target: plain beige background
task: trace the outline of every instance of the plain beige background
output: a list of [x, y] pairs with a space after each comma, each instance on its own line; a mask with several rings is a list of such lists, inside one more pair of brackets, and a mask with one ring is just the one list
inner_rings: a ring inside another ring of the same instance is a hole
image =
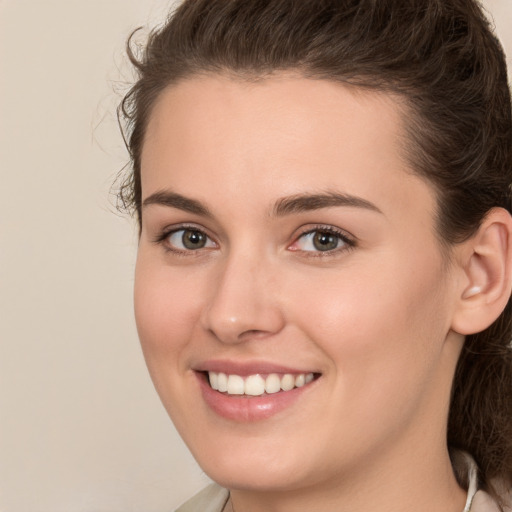
[[[172, 2], [165, 0], [0, 0], [0, 239], [0, 512], [169, 512], [208, 481], [188, 453], [159, 402], [144, 366], [132, 316], [132, 290], [136, 240], [134, 223], [115, 214], [109, 194], [110, 183], [127, 159], [115, 120], [115, 108], [131, 77], [123, 51], [126, 36], [138, 25], [152, 26], [163, 19]], [[501, 38], [512, 56], [512, 0], [488, 0], [485, 4], [492, 11]]]

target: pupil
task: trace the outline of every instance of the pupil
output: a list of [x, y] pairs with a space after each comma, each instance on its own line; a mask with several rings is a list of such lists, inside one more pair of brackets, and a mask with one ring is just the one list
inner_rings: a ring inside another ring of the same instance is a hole
[[338, 243], [338, 238], [334, 235], [329, 233], [323, 232], [319, 232], [315, 234], [313, 241], [315, 248], [321, 251], [326, 251], [331, 250], [336, 248]]
[[204, 234], [198, 231], [190, 231], [188, 230], [184, 232], [182, 241], [184, 246], [189, 249], [196, 249], [204, 247], [206, 240]]

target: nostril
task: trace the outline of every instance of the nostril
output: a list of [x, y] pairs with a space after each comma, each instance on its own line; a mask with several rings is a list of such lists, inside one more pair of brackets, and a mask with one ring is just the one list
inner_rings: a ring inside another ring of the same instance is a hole
[[243, 332], [239, 335], [240, 340], [251, 339], [259, 339], [267, 337], [272, 334], [271, 332], [260, 330], [255, 329], [251, 329]]

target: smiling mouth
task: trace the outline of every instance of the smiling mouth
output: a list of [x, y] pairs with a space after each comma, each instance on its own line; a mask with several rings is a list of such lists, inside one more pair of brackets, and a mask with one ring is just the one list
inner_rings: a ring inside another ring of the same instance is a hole
[[304, 386], [315, 380], [316, 376], [314, 373], [284, 374], [271, 373], [267, 375], [257, 374], [243, 376], [219, 372], [207, 371], [207, 379], [212, 389], [228, 395], [245, 396], [261, 396], [267, 394], [272, 394], [290, 391]]

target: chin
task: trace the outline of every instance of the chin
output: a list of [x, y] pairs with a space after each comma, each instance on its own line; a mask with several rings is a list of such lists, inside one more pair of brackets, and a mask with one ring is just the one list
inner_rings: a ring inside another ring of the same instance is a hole
[[[307, 460], [310, 447], [306, 440], [300, 444], [309, 449], [305, 450], [286, 446], [285, 440], [278, 441], [261, 438], [256, 440], [233, 438], [225, 446], [219, 449], [219, 444], [212, 443], [207, 447], [191, 447], [193, 453], [204, 472], [214, 481], [223, 487], [230, 489], [272, 492], [287, 491], [310, 485], [315, 474], [319, 477], [321, 464], [317, 465], [313, 460]], [[316, 467], [316, 471], [310, 472], [306, 469]], [[276, 444], [282, 446], [282, 450], [276, 449]]]
[[233, 490], [255, 491], [262, 492], [283, 492], [303, 487], [306, 480], [305, 476], [297, 472], [297, 467], [293, 468], [281, 466], [276, 468], [271, 466], [267, 463], [263, 465], [259, 464], [241, 464], [238, 460], [237, 464], [231, 465], [218, 464], [209, 468], [202, 466], [208, 476], [214, 481], [223, 487]]

